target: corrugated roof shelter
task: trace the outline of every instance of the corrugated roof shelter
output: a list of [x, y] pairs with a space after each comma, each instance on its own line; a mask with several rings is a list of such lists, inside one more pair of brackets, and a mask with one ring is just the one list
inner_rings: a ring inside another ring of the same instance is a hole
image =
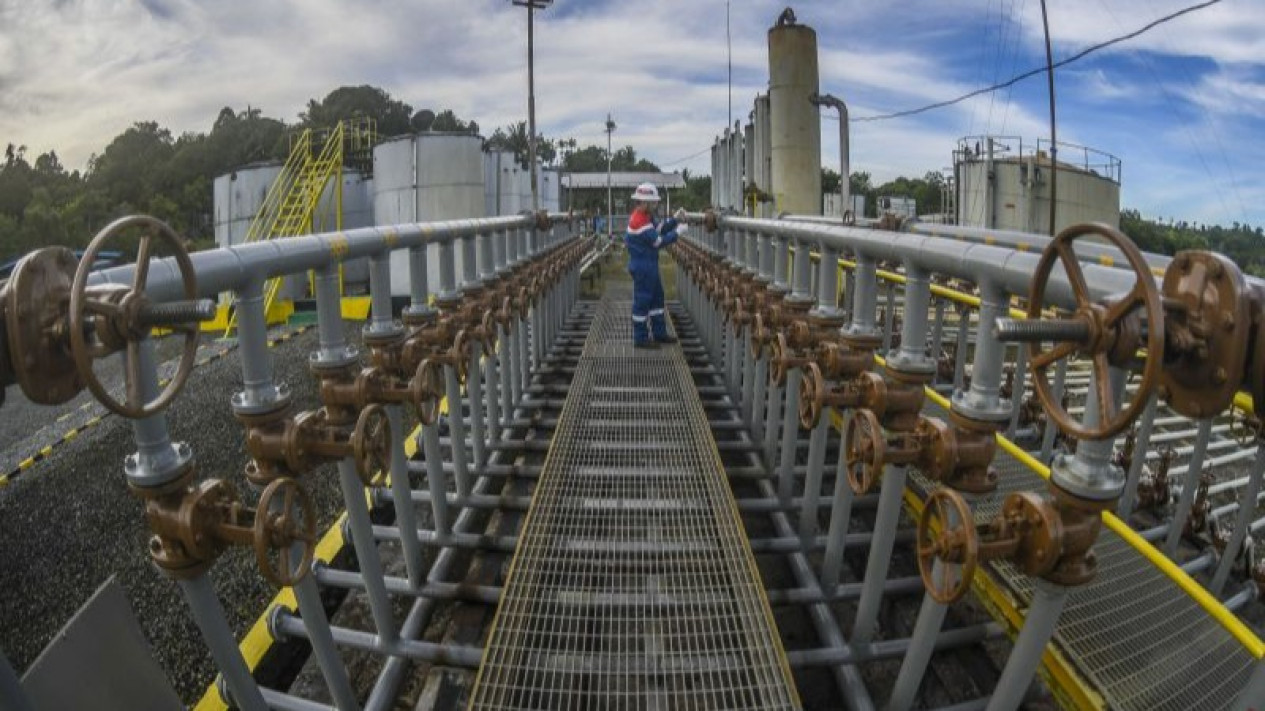
[[[640, 184], [649, 182], [661, 189], [683, 189], [686, 185], [684, 177], [679, 173], [637, 172], [611, 172], [610, 177], [611, 188], [624, 188], [633, 189]], [[562, 186], [568, 189], [584, 190], [589, 189], [606, 189], [607, 184], [607, 172], [597, 172], [593, 173], [567, 173], [562, 176]]]

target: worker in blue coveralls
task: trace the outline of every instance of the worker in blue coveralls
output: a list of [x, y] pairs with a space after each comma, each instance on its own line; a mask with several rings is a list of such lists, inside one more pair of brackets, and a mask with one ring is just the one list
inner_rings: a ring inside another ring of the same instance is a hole
[[660, 199], [656, 185], [644, 183], [637, 187], [631, 198], [634, 205], [625, 237], [629, 258], [628, 267], [633, 279], [634, 287], [632, 310], [633, 343], [635, 348], [656, 348], [660, 344], [676, 343], [676, 339], [668, 334], [664, 312], [664, 293], [658, 259], [659, 250], [675, 242], [686, 227], [678, 224], [678, 220], [670, 217], [660, 222], [656, 216]]

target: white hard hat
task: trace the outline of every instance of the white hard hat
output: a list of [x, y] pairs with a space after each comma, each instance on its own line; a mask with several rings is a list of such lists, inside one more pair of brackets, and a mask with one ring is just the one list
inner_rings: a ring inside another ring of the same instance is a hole
[[660, 199], [657, 188], [653, 183], [643, 183], [638, 185], [631, 197], [632, 201], [643, 202], [658, 202]]

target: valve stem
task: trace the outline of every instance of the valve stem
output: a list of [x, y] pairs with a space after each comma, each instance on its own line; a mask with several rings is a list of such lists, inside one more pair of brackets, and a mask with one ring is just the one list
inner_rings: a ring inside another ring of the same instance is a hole
[[997, 318], [994, 323], [993, 334], [996, 339], [1003, 342], [1071, 342], [1086, 343], [1090, 337], [1089, 327], [1084, 321], [1077, 319], [1025, 319]]
[[207, 298], [190, 301], [186, 300], [147, 305], [139, 312], [139, 320], [143, 326], [161, 326], [203, 322], [214, 318], [216, 310], [215, 302]]

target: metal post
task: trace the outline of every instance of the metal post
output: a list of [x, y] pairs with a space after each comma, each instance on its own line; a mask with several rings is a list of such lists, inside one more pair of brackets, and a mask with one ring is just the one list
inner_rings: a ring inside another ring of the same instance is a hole
[[[838, 586], [840, 580], [852, 505], [855, 498], [855, 494], [848, 482], [846, 474], [846, 448], [840, 445], [836, 467], [834, 489], [825, 550], [822, 565], [821, 582], [823, 590], [832, 591]], [[823, 413], [824, 420], [829, 414]]]
[[1017, 344], [1016, 349], [1015, 368], [1011, 391], [1011, 399], [1013, 410], [1006, 434], [1007, 438], [1014, 439], [1018, 428], [1019, 418], [1025, 397], [1027, 354], [1027, 348], [1022, 344]]
[[799, 368], [790, 368], [786, 380], [782, 425], [782, 435], [778, 473], [778, 498], [784, 503], [788, 503], [793, 496], [794, 478], [794, 468], [799, 429], [800, 383], [803, 375]]
[[356, 471], [356, 467], [351, 458], [344, 458], [337, 463], [340, 484], [346, 505], [346, 514], [356, 555], [366, 583], [366, 593], [378, 637], [387, 642], [393, 642], [399, 638], [393, 622], [391, 603], [385, 587], [383, 568], [372, 530], [369, 511], [363, 492], [363, 486]]
[[1175, 555], [1193, 504], [1200, 477], [1202, 473], [1204, 460], [1211, 433], [1213, 418], [1206, 418], [1199, 421], [1195, 444], [1184, 480], [1183, 489], [1174, 512], [1163, 549], [1164, 553], [1171, 558]]
[[1053, 635], [1059, 616], [1067, 598], [1067, 588], [1037, 578], [1034, 582], [1033, 600], [1025, 617], [1023, 626], [1016, 640], [987, 707], [988, 711], [1011, 711], [1019, 707], [1035, 674], [1046, 646]]
[[[906, 711], [912, 707], [931, 656], [934, 650], [935, 641], [943, 625], [948, 606], [935, 601], [929, 594], [924, 594], [906, 655], [903, 660], [886, 708], [887, 711]], [[933, 563], [932, 578], [939, 579], [942, 562], [937, 558]]]
[[[1220, 595], [1246, 536], [1254, 513], [1258, 493], [1261, 487], [1262, 476], [1265, 475], [1265, 448], [1258, 437], [1256, 454], [1248, 481], [1241, 494], [1241, 501], [1231, 536], [1209, 586], [1209, 591], [1214, 595]], [[1141, 453], [1135, 449], [1135, 457]]]
[[242, 711], [266, 711], [268, 707], [243, 658], [226, 620], [225, 614], [208, 576], [204, 574], [190, 579], [178, 580], [179, 584], [189, 603], [193, 618], [201, 632], [232, 697], [231, 702]]
[[1145, 464], [1146, 455], [1150, 448], [1150, 443], [1154, 427], [1158, 401], [1157, 395], [1151, 394], [1141, 419], [1134, 442], [1134, 452], [1127, 476], [1125, 488], [1117, 505], [1117, 515], [1123, 520], [1127, 521], [1133, 510], [1142, 470]]
[[885, 470], [881, 483], [880, 497], [866, 570], [851, 641], [854, 647], [862, 647], [872, 641], [883, 592], [883, 584], [886, 578], [901, 512], [901, 502], [907, 475], [906, 467], [900, 466], [888, 466]]
[[967, 306], [959, 304], [957, 308], [959, 313], [958, 330], [956, 341], [953, 388], [956, 392], [964, 389], [964, 385], [966, 358], [970, 321], [970, 310]]
[[[313, 654], [325, 680], [332, 700], [339, 711], [353, 711], [360, 708], [345, 666], [338, 652], [314, 576], [310, 574], [292, 587], [298, 604], [301, 617], [313, 650]], [[407, 487], [407, 474], [404, 479]], [[416, 585], [410, 578], [410, 584]], [[312, 617], [320, 618], [313, 621]]]
[[[1043, 435], [1040, 460], [1043, 463], [1049, 463], [1053, 455], [1053, 449], [1058, 430], [1057, 426], [1047, 418]], [[1055, 401], [1061, 401], [1063, 396], [1067, 371], [1067, 359], [1062, 359], [1057, 363], [1053, 388], [1053, 394]]]
[[799, 520], [799, 533], [806, 547], [816, 535], [818, 520], [818, 505], [820, 498], [827, 441], [830, 425], [829, 412], [823, 412], [811, 433], [810, 438], [808, 461]]
[[895, 284], [890, 281], [885, 281], [885, 308], [883, 330], [882, 352], [885, 354], [891, 350], [891, 346], [894, 327], [895, 307]]
[[933, 380], [933, 384], [939, 382], [939, 369], [938, 365], [940, 357], [943, 351], [943, 329], [945, 317], [945, 300], [938, 298], [934, 299], [935, 313], [935, 318], [932, 329], [930, 354], [932, 358], [937, 365]]

